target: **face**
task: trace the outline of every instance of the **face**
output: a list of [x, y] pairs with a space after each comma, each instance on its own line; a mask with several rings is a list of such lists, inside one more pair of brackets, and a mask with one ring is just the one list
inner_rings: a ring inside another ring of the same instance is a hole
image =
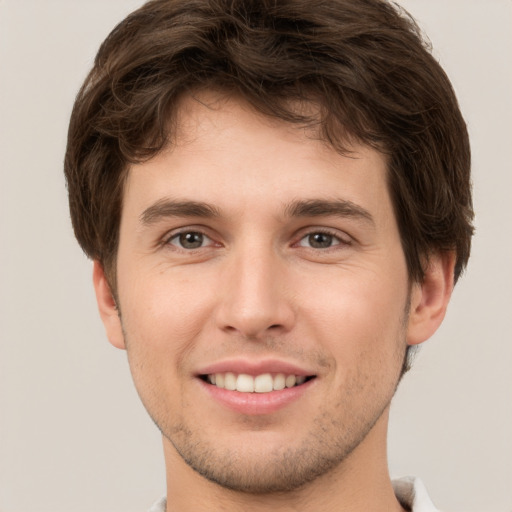
[[408, 334], [410, 290], [406, 264], [386, 182], [386, 161], [381, 154], [364, 146], [354, 146], [351, 156], [342, 156], [303, 129], [264, 118], [239, 101], [209, 96], [199, 101], [187, 99], [182, 104], [177, 142], [152, 160], [130, 168], [124, 197], [117, 271], [122, 330], [109, 336], [125, 343], [136, 387], [148, 412], [163, 433], [169, 456], [184, 461], [202, 475], [228, 488], [256, 492], [294, 489], [340, 467], [362, 450], [382, 421], [399, 379]]

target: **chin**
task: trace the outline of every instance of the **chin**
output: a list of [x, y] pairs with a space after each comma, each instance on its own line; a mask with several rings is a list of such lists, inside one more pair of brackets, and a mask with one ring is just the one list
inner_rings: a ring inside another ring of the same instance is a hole
[[[263, 439], [255, 440], [255, 433], [247, 433], [246, 444], [240, 445], [239, 439], [233, 440], [230, 447], [212, 446], [211, 441], [192, 439], [181, 428], [179, 435], [167, 437], [183, 460], [196, 472], [206, 479], [224, 488], [239, 492], [258, 495], [289, 492], [301, 489], [311, 482], [341, 466], [345, 460], [361, 442], [365, 436], [354, 439], [343, 436], [334, 442], [332, 438], [328, 440], [318, 433], [304, 437], [296, 446], [285, 446], [285, 441], [275, 442], [262, 442]], [[286, 437], [289, 443], [290, 435]]]

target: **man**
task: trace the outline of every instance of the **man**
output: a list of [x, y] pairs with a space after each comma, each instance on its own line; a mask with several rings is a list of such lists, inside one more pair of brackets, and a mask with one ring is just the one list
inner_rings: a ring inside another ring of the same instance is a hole
[[409, 361], [410, 350], [430, 337], [442, 322], [453, 286], [469, 259], [472, 217], [469, 144], [465, 126], [448, 78], [428, 52], [412, 19], [382, 0], [279, 1], [217, 0], [155, 0], [143, 6], [117, 26], [100, 48], [94, 67], [78, 95], [71, 119], [65, 165], [73, 224], [79, 243], [94, 262], [94, 284], [100, 312], [111, 344], [126, 350], [135, 385], [148, 412], [162, 433], [167, 473], [167, 497], [151, 510], [302, 511], [435, 510], [419, 480], [390, 481], [386, 457], [386, 436], [390, 401]]

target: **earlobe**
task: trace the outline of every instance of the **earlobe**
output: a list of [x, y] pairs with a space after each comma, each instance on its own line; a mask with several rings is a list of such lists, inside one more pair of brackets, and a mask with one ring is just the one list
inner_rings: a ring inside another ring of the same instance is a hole
[[117, 348], [125, 349], [125, 342], [119, 312], [109, 284], [106, 278], [103, 267], [99, 261], [95, 260], [93, 268], [93, 281], [99, 312], [105, 328], [107, 336], [111, 344]]
[[443, 321], [454, 285], [455, 252], [451, 251], [432, 255], [429, 260], [424, 279], [421, 283], [415, 283], [412, 288], [407, 338], [408, 345], [416, 345], [425, 341], [433, 335]]

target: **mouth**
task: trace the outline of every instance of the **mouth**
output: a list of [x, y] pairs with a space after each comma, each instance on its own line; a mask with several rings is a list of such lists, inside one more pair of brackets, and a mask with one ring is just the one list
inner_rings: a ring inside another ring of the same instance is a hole
[[315, 378], [315, 375], [308, 376], [291, 374], [279, 373], [274, 374], [270, 373], [263, 373], [255, 376], [243, 373], [238, 374], [231, 372], [222, 372], [200, 375], [201, 380], [215, 387], [231, 391], [237, 391], [241, 393], [270, 393], [274, 391], [280, 391], [289, 388], [298, 387]]

